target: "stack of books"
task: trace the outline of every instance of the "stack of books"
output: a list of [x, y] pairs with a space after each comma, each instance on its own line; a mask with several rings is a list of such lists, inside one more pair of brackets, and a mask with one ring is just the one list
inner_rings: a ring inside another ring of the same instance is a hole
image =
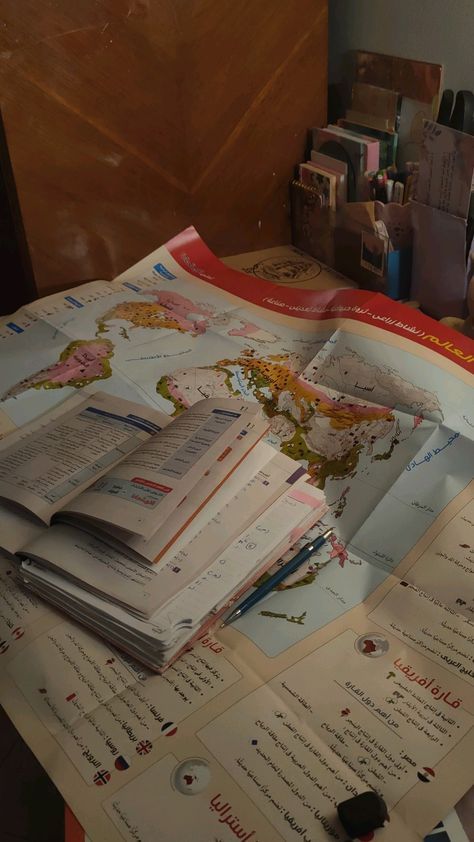
[[16, 559], [18, 574], [28, 588], [154, 670], [162, 671], [200, 634], [212, 625], [327, 511], [324, 494], [308, 483], [309, 476], [300, 465], [261, 441], [269, 426], [257, 404], [233, 399], [203, 399], [173, 420], [156, 410], [100, 393], [86, 399], [75, 397], [5, 441], [0, 450], [0, 546]]

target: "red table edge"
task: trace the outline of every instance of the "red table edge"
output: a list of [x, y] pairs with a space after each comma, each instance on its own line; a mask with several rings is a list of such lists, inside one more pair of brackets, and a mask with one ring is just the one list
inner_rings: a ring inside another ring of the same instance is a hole
[[65, 805], [65, 829], [64, 834], [65, 842], [85, 842], [85, 835], [84, 830], [66, 803]]

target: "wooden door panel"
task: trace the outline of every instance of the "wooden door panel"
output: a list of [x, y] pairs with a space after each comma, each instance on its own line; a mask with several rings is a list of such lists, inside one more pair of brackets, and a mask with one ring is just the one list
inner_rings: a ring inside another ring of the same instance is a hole
[[303, 152], [307, 126], [325, 120], [327, 74], [327, 0], [257, 0], [21, 0], [0, 0], [0, 80], [5, 126], [37, 282], [43, 292], [93, 277], [111, 277], [192, 222], [219, 254], [259, 248], [288, 240], [287, 182]]

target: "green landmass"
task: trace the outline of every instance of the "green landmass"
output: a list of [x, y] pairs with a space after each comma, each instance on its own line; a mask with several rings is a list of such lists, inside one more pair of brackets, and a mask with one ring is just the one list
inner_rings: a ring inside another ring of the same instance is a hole
[[[363, 442], [356, 443], [338, 459], [328, 459], [309, 448], [305, 440], [305, 434], [309, 431], [308, 422], [318, 411], [319, 400], [309, 402], [302, 391], [298, 397], [298, 406], [303, 422], [299, 421], [294, 417], [289, 409], [278, 410], [278, 397], [287, 387], [287, 372], [283, 370], [283, 366], [271, 359], [267, 366], [275, 371], [274, 379], [267, 372], [262, 370], [266, 359], [253, 358], [249, 355], [233, 360], [222, 360], [222, 365], [218, 364], [204, 368], [225, 373], [225, 385], [230, 395], [241, 396], [233, 384], [236, 375], [230, 365], [240, 367], [243, 378], [259, 403], [268, 419], [278, 416], [285, 417], [295, 428], [292, 438], [281, 443], [280, 448], [284, 454], [298, 461], [306, 463], [313, 481], [319, 488], [324, 489], [328, 480], [354, 477], [364, 446]], [[175, 408], [175, 415], [185, 408], [177, 399], [170, 395], [167, 383], [168, 379], [165, 375], [158, 381], [157, 392], [172, 403]], [[375, 460], [389, 459], [399, 441], [397, 429], [389, 447], [385, 453], [374, 456]], [[339, 415], [334, 421], [334, 425], [347, 425], [346, 414], [342, 406]]]
[[157, 383], [156, 392], [164, 399], [171, 402], [174, 407], [174, 412], [172, 413], [172, 417], [177, 416], [186, 410], [186, 407], [180, 402], [170, 393], [168, 385], [168, 378], [165, 374]]

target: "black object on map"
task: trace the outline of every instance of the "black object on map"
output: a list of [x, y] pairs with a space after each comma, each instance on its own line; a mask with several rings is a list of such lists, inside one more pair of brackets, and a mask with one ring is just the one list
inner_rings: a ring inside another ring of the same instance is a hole
[[382, 797], [373, 791], [369, 790], [345, 801], [337, 805], [337, 812], [342, 825], [347, 833], [352, 839], [366, 835], [379, 828], [383, 827], [385, 822], [390, 820], [386, 804]]

